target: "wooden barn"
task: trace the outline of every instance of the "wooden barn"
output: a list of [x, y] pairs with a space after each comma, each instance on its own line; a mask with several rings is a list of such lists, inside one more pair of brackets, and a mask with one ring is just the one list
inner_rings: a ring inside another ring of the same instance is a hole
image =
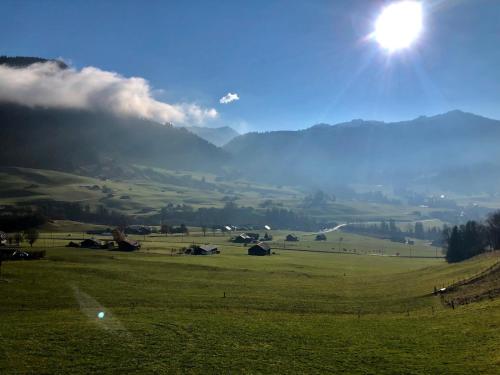
[[271, 255], [271, 249], [269, 245], [266, 243], [260, 242], [248, 248], [248, 255], [259, 256]]
[[287, 235], [285, 240], [290, 242], [294, 242], [298, 241], [298, 237], [293, 234], [289, 234]]
[[213, 245], [209, 245], [208, 244], [204, 245], [192, 245], [190, 254], [193, 255], [211, 255], [218, 254], [219, 252], [217, 246]]
[[117, 241], [118, 245], [118, 249], [121, 251], [132, 251], [139, 250], [141, 246], [139, 242], [126, 238], [119, 241]]
[[246, 243], [244, 244], [250, 243], [255, 240], [251, 237], [246, 234], [247, 233], [243, 233], [233, 238], [232, 241], [234, 243]]

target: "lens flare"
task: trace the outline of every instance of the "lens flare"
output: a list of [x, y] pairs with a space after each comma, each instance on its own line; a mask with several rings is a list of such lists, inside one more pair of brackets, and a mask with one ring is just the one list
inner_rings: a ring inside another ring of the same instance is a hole
[[422, 31], [423, 27], [423, 17], [422, 4], [417, 1], [401, 1], [388, 5], [382, 12], [378, 18], [375, 25], [374, 37], [381, 47], [390, 51], [395, 51], [401, 49], [407, 48], [418, 38]]

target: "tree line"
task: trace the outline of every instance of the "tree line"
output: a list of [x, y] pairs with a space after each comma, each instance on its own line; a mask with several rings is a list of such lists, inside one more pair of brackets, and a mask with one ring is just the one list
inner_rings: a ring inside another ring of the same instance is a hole
[[192, 226], [206, 226], [210, 227], [223, 225], [252, 226], [260, 226], [269, 225], [274, 228], [297, 230], [312, 231], [318, 230], [329, 225], [335, 225], [335, 223], [322, 223], [311, 217], [285, 208], [275, 207], [264, 209], [258, 209], [251, 207], [241, 207], [232, 201], [228, 201], [222, 208], [201, 208], [195, 209], [191, 206], [187, 205], [174, 205], [170, 203], [163, 208], [158, 216], [156, 221], [163, 223], [182, 223]]
[[450, 263], [459, 262], [490, 250], [500, 249], [500, 210], [490, 214], [484, 223], [473, 221], [469, 221], [465, 224], [448, 228], [443, 231], [445, 242], [446, 260]]
[[402, 228], [396, 224], [395, 220], [391, 219], [387, 221], [383, 220], [379, 223], [349, 225], [342, 229], [345, 231], [375, 237], [385, 239], [390, 239], [397, 242], [405, 242], [406, 238], [408, 237], [432, 241], [437, 241], [442, 237], [441, 228], [435, 227], [425, 227], [422, 222], [417, 222], [413, 224], [408, 223], [404, 228]]

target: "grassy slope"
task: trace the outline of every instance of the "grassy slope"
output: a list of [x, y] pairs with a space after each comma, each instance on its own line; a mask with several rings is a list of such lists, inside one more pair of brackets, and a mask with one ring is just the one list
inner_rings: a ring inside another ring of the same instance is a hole
[[[228, 183], [222, 182], [215, 184], [218, 190], [201, 189], [179, 184], [161, 183], [162, 176], [179, 179], [185, 176], [190, 176], [198, 181], [205, 177], [207, 182], [215, 183], [213, 175], [190, 172], [176, 172], [150, 168], [158, 173], [157, 179], [138, 178], [127, 180], [103, 180], [55, 171], [23, 168], [0, 168], [0, 177], [2, 183], [0, 190], [0, 204], [9, 204], [37, 199], [51, 199], [65, 201], [78, 201], [92, 206], [103, 204], [111, 208], [130, 213], [137, 213], [144, 208], [150, 208], [159, 209], [169, 202], [176, 204], [189, 204], [195, 207], [221, 207], [225, 204], [221, 199], [227, 195], [242, 195], [237, 204], [246, 205], [256, 205], [260, 201], [267, 199], [279, 199], [285, 203], [300, 192], [287, 188], [280, 188], [237, 181]], [[95, 185], [101, 187], [106, 186], [112, 190], [114, 196], [111, 200], [106, 198], [107, 194], [100, 190], [93, 190], [89, 188]], [[131, 199], [120, 199], [121, 196], [129, 196]]]
[[[40, 199], [52, 199], [60, 201], [80, 202], [94, 207], [101, 204], [111, 209], [131, 214], [157, 211], [169, 202], [176, 204], [188, 204], [194, 207], [222, 207], [225, 203], [222, 199], [226, 196], [237, 197], [236, 203], [241, 206], [258, 207], [260, 203], [270, 199], [284, 207], [299, 210], [305, 193], [290, 187], [264, 185], [256, 181], [215, 181], [215, 176], [207, 173], [201, 173], [163, 170], [158, 168], [148, 168], [142, 177], [118, 180], [104, 180], [48, 170], [21, 168], [2, 168], [0, 170], [0, 204], [12, 204]], [[327, 212], [310, 212], [315, 216], [326, 221], [335, 220], [339, 221], [376, 220], [391, 218], [398, 220], [416, 220], [420, 218], [414, 215], [414, 211], [420, 211], [424, 216], [431, 210], [423, 208], [351, 201], [343, 201], [330, 204]], [[201, 189], [182, 182], [182, 177], [189, 177], [200, 182], [203, 177], [215, 189]], [[104, 191], [89, 189], [95, 185], [102, 187], [106, 186], [112, 190], [113, 197], [109, 198]], [[147, 168], [136, 166], [139, 175]], [[119, 199], [127, 195], [130, 199]]]
[[[170, 250], [201, 237], [149, 237], [138, 254], [66, 249], [59, 246], [68, 241], [68, 234], [60, 234], [58, 239], [46, 234], [38, 246], [54, 245], [45, 261], [4, 263], [3, 278], [9, 281], [0, 283], [0, 373], [179, 373], [323, 373], [327, 372], [412, 374], [431, 373], [494, 373], [500, 363], [499, 346], [500, 302], [496, 300], [469, 305], [453, 310], [443, 307], [438, 297], [427, 296], [436, 284], [445, 283], [460, 275], [478, 272], [498, 260], [498, 255], [483, 256], [458, 265], [448, 265], [439, 259], [420, 259], [316, 253], [276, 250], [278, 254], [270, 257], [248, 257], [244, 247], [229, 247], [223, 238], [204, 238], [210, 242], [221, 241], [222, 254], [209, 257], [169, 256]], [[361, 249], [363, 239], [344, 236], [346, 241]], [[99, 310], [107, 311], [105, 319], [97, 320], [96, 315]], [[283, 233], [273, 233], [278, 239]], [[321, 247], [327, 244], [310, 243]]]

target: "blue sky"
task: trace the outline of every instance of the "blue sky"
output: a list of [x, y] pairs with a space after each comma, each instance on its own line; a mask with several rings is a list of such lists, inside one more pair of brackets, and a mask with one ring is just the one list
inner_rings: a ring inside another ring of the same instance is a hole
[[[308, 0], [298, 1], [220, 1], [16, 1], [2, 0], [0, 4], [2, 31], [0, 35], [0, 54], [66, 58], [76, 67], [92, 66], [130, 76], [145, 77], [155, 89], [163, 89], [156, 97], [169, 102], [195, 102], [203, 106], [216, 108], [221, 116], [207, 125], [229, 125], [243, 131], [305, 128], [320, 122], [335, 123], [357, 118], [394, 121], [459, 109], [500, 119], [500, 0], [449, 0], [425, 1], [425, 32], [412, 48], [389, 56], [375, 42], [362, 39], [373, 31], [374, 20], [388, 1], [353, 0], [331, 1]], [[218, 100], [229, 92], [238, 93], [240, 100], [223, 106]]]

